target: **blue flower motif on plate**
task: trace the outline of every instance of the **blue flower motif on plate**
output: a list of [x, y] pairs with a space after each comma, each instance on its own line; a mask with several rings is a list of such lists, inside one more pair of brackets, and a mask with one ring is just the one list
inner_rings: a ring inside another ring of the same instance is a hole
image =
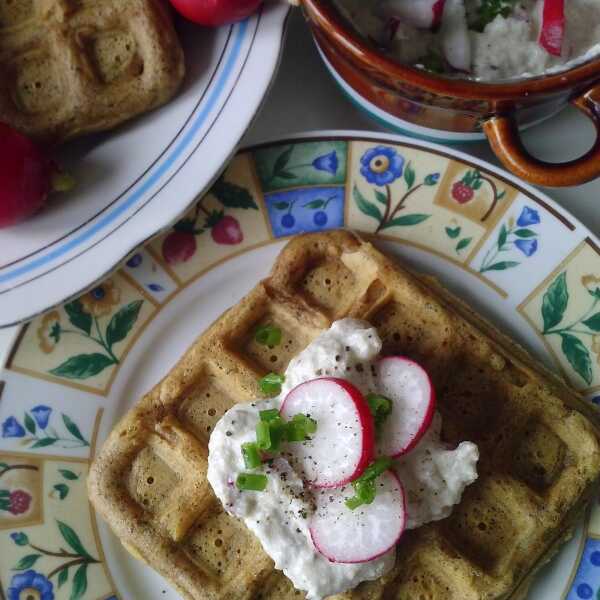
[[404, 159], [395, 149], [384, 146], [377, 146], [366, 151], [360, 159], [361, 165], [361, 173], [368, 182], [380, 186], [384, 186], [391, 183], [403, 175]]
[[14, 418], [16, 417], [11, 416], [4, 421], [2, 425], [2, 437], [7, 438], [20, 438], [25, 436], [25, 430], [21, 424]]
[[333, 175], [337, 174], [338, 164], [338, 157], [336, 151], [332, 151], [324, 155], [318, 157], [313, 160], [312, 164], [315, 169], [327, 172]]
[[10, 586], [7, 591], [7, 600], [25, 600], [28, 598], [34, 598], [37, 600], [54, 600], [53, 584], [43, 575], [32, 570], [29, 570], [13, 576]]
[[514, 242], [516, 247], [526, 256], [529, 257], [533, 255], [537, 251], [538, 243], [537, 239], [519, 239]]
[[517, 225], [520, 227], [525, 227], [531, 225], [540, 224], [540, 219], [538, 211], [534, 209], [528, 207], [524, 207], [520, 215], [517, 220]]
[[46, 429], [52, 409], [49, 406], [40, 405], [33, 408], [31, 412], [38, 426], [42, 429]]

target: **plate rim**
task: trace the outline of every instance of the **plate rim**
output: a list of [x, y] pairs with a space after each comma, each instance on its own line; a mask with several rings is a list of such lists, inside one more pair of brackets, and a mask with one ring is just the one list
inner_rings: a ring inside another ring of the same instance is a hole
[[[129, 221], [133, 221], [136, 214], [153, 203], [157, 197], [161, 195], [166, 187], [180, 177], [180, 172], [195, 157], [200, 146], [196, 145], [184, 162], [166, 182], [159, 181], [159, 187], [144, 204], [135, 207], [135, 212], [125, 221], [105, 232], [102, 238], [85, 247], [82, 251], [28, 280], [7, 288], [0, 293], [0, 329], [17, 326], [26, 322], [85, 292], [118, 268], [121, 262], [138, 247], [146, 245], [150, 240], [164, 232], [201, 196], [212, 186], [224, 167], [239, 150], [240, 141], [251, 126], [266, 100], [269, 91], [275, 79], [281, 59], [292, 7], [283, 3], [261, 8], [260, 14], [251, 17], [242, 23], [246, 23], [251, 19], [258, 19], [253, 36], [260, 42], [260, 37], [270, 36], [269, 58], [272, 64], [272, 70], [267, 69], [261, 85], [262, 91], [255, 94], [255, 104], [251, 108], [245, 124], [236, 135], [237, 141], [230, 144], [224, 161], [206, 181], [205, 185], [187, 193], [186, 199], [171, 217], [160, 225], [142, 233], [136, 225], [131, 225], [130, 237], [135, 241], [129, 241], [107, 261], [111, 264], [80, 284], [73, 285], [67, 293], [54, 294], [51, 302], [33, 302], [27, 308], [15, 311], [11, 298], [18, 289], [23, 288], [27, 289], [35, 285], [43, 287], [45, 294], [51, 287], [52, 279], [68, 264], [77, 261], [81, 262], [81, 257], [103, 243]], [[247, 62], [263, 50], [258, 45], [250, 47], [241, 67], [236, 81], [222, 107], [223, 112], [230, 104], [229, 100], [239, 87], [239, 82], [247, 68]], [[277, 29], [273, 31], [261, 30], [261, 17], [265, 17], [263, 30], [268, 20], [273, 21]], [[137, 180], [138, 186], [149, 173], [145, 171]], [[219, 115], [215, 120], [213, 125], [223, 118]], [[18, 268], [19, 260], [10, 264]], [[35, 253], [28, 257], [35, 260]], [[230, 27], [240, 27], [239, 23]]]

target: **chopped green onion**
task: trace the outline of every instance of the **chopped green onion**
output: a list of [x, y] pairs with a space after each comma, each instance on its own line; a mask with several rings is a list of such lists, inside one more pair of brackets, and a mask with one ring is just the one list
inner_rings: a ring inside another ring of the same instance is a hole
[[253, 469], [259, 467], [262, 463], [260, 454], [258, 446], [256, 443], [249, 442], [242, 444], [242, 454], [246, 468]]
[[390, 467], [392, 463], [392, 459], [388, 457], [380, 457], [368, 466], [361, 476], [352, 482], [355, 493], [353, 497], [346, 499], [345, 503], [348, 508], [352, 510], [364, 504], [370, 504], [374, 501], [376, 494], [375, 480]]
[[268, 482], [267, 476], [263, 474], [245, 473], [240, 473], [236, 480], [236, 485], [239, 490], [246, 491], [264, 491], [267, 486]]
[[262, 450], [267, 450], [271, 449], [272, 442], [271, 439], [271, 430], [268, 422], [260, 421], [256, 426], [256, 436], [258, 448]]
[[259, 327], [258, 327], [255, 333], [255, 341], [260, 344], [269, 346], [271, 347], [276, 346], [281, 343], [282, 335], [281, 329], [275, 326], [271, 325], [264, 325]]
[[382, 427], [386, 419], [388, 418], [392, 411], [393, 405], [392, 401], [388, 398], [379, 394], [369, 393], [366, 398], [370, 411], [373, 417], [377, 433], [379, 434]]
[[268, 422], [279, 417], [279, 411], [276, 409], [266, 409], [268, 410], [263, 410], [259, 411], [260, 420]]
[[302, 414], [297, 414], [292, 417], [291, 421], [287, 423], [287, 427], [286, 438], [288, 442], [301, 442], [309, 439], [309, 434], [315, 433], [317, 429], [317, 422], [306, 415]]
[[277, 416], [277, 417], [269, 421], [268, 422], [270, 433], [271, 444], [270, 449], [272, 451], [279, 451], [282, 442], [286, 436], [287, 425], [281, 417]]
[[293, 416], [291, 421], [303, 427], [306, 432], [310, 434], [316, 432], [317, 428], [317, 422], [313, 419], [306, 415], [302, 414], [297, 414]]
[[285, 377], [276, 373], [269, 373], [264, 377], [260, 380], [259, 384], [261, 392], [266, 395], [271, 396], [278, 395], [281, 391], [281, 386], [285, 380]]

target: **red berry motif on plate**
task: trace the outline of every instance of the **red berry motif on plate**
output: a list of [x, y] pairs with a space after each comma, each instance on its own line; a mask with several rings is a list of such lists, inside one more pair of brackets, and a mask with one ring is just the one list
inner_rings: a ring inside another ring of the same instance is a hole
[[211, 235], [214, 241], [219, 244], [235, 245], [241, 243], [243, 240], [243, 234], [238, 221], [233, 216], [226, 215], [218, 220], [216, 224], [212, 226]]
[[476, 191], [480, 189], [485, 183], [492, 196], [490, 205], [480, 219], [480, 222], [485, 222], [491, 215], [496, 207], [498, 202], [505, 196], [506, 190], [500, 191], [497, 184], [492, 178], [476, 169], [471, 169], [464, 174], [461, 180], [453, 184], [451, 194], [453, 199], [460, 204], [465, 204], [473, 200]]
[[165, 239], [162, 246], [162, 255], [167, 264], [173, 264], [185, 262], [191, 258], [195, 254], [197, 247], [195, 236], [193, 232], [180, 231], [176, 230], [169, 234]]
[[474, 190], [470, 187], [461, 181], [460, 181], [453, 184], [452, 189], [452, 196], [455, 200], [461, 204], [464, 204], [468, 202], [473, 198], [474, 194]]
[[30, 506], [31, 500], [31, 496], [26, 492], [22, 490], [15, 490], [10, 493], [9, 499], [9, 503], [8, 512], [16, 516], [24, 513], [28, 511]]
[[212, 241], [221, 245], [234, 245], [239, 244], [245, 239], [238, 218], [225, 214], [225, 209], [249, 209], [258, 210], [256, 203], [247, 189], [226, 181], [221, 177], [214, 185], [209, 194], [223, 206], [224, 210], [214, 209], [207, 209], [204, 205], [204, 197], [196, 205], [193, 215], [176, 223], [172, 231], [164, 240], [162, 244], [162, 254], [165, 261], [171, 265], [188, 261], [194, 256], [197, 250], [197, 244], [196, 237], [210, 229]]

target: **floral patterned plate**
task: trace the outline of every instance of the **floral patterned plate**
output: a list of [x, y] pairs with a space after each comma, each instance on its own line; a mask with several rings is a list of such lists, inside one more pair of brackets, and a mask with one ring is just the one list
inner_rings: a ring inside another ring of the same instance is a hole
[[207, 189], [233, 153], [260, 105], [278, 65], [285, 24], [290, 7], [283, 2], [271, 2], [247, 19], [229, 26], [204, 30], [180, 20], [178, 27], [186, 58], [187, 71], [185, 80], [177, 96], [165, 106], [108, 133], [92, 136], [65, 144], [57, 159], [77, 179], [74, 191], [54, 197], [51, 203], [34, 218], [11, 228], [0, 230], [0, 328], [22, 322], [78, 294], [105, 276], [130, 252], [176, 220], [193, 202], [196, 196]]
[[[0, 409], [0, 597], [12, 600], [106, 600], [110, 598], [177, 598], [176, 593], [156, 574], [130, 557], [90, 508], [86, 498], [85, 481], [91, 459], [119, 417], [169, 369], [203, 329], [266, 274], [285, 240], [296, 233], [348, 226], [370, 235], [375, 243], [419, 269], [435, 274], [448, 286], [507, 331], [594, 402], [600, 401], [600, 244], [593, 234], [550, 200], [498, 170], [451, 150], [399, 137], [340, 132], [279, 141], [241, 151], [209, 191], [171, 229], [129, 257], [111, 277], [87, 293], [39, 317], [18, 332], [1, 376]], [[600, 506], [595, 502], [567, 546], [539, 576], [530, 595], [535, 600], [600, 599]]]

